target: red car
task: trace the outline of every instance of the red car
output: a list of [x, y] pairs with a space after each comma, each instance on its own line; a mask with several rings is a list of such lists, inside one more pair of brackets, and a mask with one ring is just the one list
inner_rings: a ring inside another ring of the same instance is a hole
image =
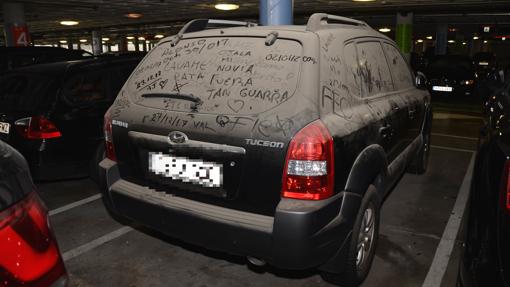
[[27, 163], [21, 154], [13, 148], [0, 140], [0, 286], [7, 286], [12, 287], [23, 286], [44, 287], [48, 286], [55, 287], [67, 286], [67, 273], [49, 222], [48, 211], [35, 190]]

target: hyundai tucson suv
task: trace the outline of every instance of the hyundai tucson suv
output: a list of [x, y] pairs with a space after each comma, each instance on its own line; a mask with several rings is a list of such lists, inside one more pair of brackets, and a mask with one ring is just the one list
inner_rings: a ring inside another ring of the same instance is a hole
[[26, 158], [36, 180], [48, 180], [93, 175], [97, 174], [97, 162], [94, 155], [103, 151], [103, 116], [127, 78], [142, 57], [136, 56], [111, 57], [36, 65], [11, 71], [0, 77], [0, 139], [9, 143], [20, 151]]
[[415, 87], [412, 73], [393, 41], [372, 29], [364, 22], [326, 14], [313, 14], [305, 26], [278, 26], [258, 27], [249, 23], [215, 20], [196, 20], [189, 23], [175, 36], [163, 39], [134, 70], [105, 116], [106, 158], [99, 164], [104, 172], [106, 206], [112, 213], [136, 221], [179, 239], [211, 249], [248, 257], [254, 263], [267, 263], [285, 269], [304, 269], [318, 267], [329, 281], [347, 286], [356, 286], [366, 277], [373, 259], [378, 235], [381, 202], [407, 168], [420, 174], [426, 170], [431, 116], [430, 97], [424, 86]]
[[21, 154], [4, 142], [0, 140], [0, 282], [1, 286], [19, 287], [23, 286], [46, 287], [67, 287], [67, 274], [53, 232], [49, 223], [47, 209], [38, 196], [31, 178], [27, 163]]

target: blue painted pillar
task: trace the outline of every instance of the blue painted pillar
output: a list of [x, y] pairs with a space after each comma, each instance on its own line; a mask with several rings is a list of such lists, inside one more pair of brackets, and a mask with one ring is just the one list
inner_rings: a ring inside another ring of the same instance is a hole
[[260, 25], [266, 26], [275, 25], [293, 25], [293, 0], [260, 0], [260, 5], [259, 7], [260, 11], [260, 15], [259, 19]]

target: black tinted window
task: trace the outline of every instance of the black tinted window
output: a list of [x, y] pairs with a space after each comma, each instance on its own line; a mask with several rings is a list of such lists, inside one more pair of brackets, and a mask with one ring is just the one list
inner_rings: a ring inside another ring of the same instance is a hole
[[34, 111], [50, 104], [49, 94], [52, 94], [49, 89], [53, 81], [51, 78], [38, 75], [24, 74], [11, 74], [2, 77], [0, 80], [0, 108], [4, 111]]
[[75, 74], [68, 77], [64, 84], [63, 89], [63, 94], [66, 100], [72, 104], [76, 104], [101, 101], [105, 99], [105, 82], [104, 73], [98, 72], [80, 72]]

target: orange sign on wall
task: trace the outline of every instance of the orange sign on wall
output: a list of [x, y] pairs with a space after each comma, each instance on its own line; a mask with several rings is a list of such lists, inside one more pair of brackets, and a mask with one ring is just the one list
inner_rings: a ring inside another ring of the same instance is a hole
[[15, 47], [29, 46], [30, 41], [30, 37], [27, 26], [23, 25], [24, 26], [12, 26], [11, 30], [11, 34], [13, 38], [13, 42]]

